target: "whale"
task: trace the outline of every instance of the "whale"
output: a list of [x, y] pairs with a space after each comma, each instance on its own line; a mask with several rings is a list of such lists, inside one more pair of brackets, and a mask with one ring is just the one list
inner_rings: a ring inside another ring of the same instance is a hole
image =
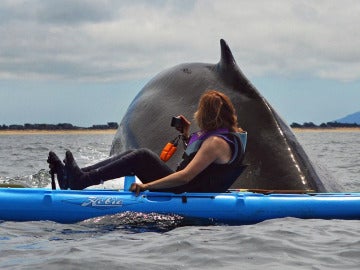
[[[226, 41], [221, 38], [220, 43], [221, 56], [219, 62], [214, 64], [204, 63], [182, 63], [161, 71], [144, 86], [130, 104], [119, 125], [111, 146], [110, 155], [115, 155], [129, 149], [144, 147], [160, 154], [165, 144], [179, 134], [170, 125], [171, 118], [181, 114], [188, 118], [193, 120], [193, 115], [197, 108], [199, 97], [207, 90], [213, 89], [225, 93], [232, 101], [237, 112], [239, 126], [248, 132], [247, 146], [244, 161], [246, 168], [237, 178], [230, 188], [235, 189], [295, 190], [300, 191], [329, 192], [337, 192], [340, 188], [336, 181], [322, 175], [302, 147], [289, 126], [247, 78], [240, 69]], [[168, 165], [174, 169], [180, 161], [183, 152], [179, 143], [177, 153], [168, 161]], [[194, 122], [191, 126], [191, 132], [198, 131]]]

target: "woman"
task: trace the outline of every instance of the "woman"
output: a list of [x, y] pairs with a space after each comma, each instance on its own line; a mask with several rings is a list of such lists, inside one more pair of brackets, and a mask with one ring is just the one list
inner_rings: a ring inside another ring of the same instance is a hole
[[134, 174], [139, 178], [142, 183], [133, 183], [129, 190], [138, 193], [145, 190], [173, 192], [177, 193], [186, 192], [225, 192], [245, 167], [241, 165], [245, 149], [245, 142], [240, 140], [236, 135], [239, 131], [244, 133], [242, 129], [238, 127], [235, 109], [229, 98], [224, 94], [215, 90], [211, 90], [206, 92], [201, 96], [197, 110], [193, 116], [201, 131], [193, 134], [189, 137], [190, 123], [183, 115], [179, 116], [183, 124], [182, 135], [188, 143], [188, 147], [181, 162], [176, 171], [171, 170], [152, 150], [142, 148], [128, 151], [88, 167], [80, 169], [76, 163], [71, 152], [67, 150], [65, 160], [65, 167], [54, 153], [50, 151], [48, 160], [50, 169], [57, 174], [60, 188], [83, 189], [89, 186], [98, 184], [104, 181]]

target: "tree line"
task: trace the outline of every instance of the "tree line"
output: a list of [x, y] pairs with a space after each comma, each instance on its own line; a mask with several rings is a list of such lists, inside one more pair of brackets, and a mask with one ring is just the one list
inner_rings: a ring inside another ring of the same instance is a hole
[[49, 124], [31, 124], [27, 123], [23, 125], [19, 125], [15, 124], [11, 125], [0, 125], [0, 130], [96, 130], [118, 129], [118, 124], [115, 122], [108, 122], [107, 124], [93, 125], [90, 127], [81, 127], [75, 126], [69, 123]]
[[[90, 127], [81, 127], [75, 126], [69, 123], [49, 124], [31, 124], [27, 123], [23, 125], [14, 124], [12, 125], [0, 125], [0, 130], [97, 130], [118, 129], [118, 123], [114, 122], [108, 122], [107, 124], [103, 124], [93, 125]], [[324, 123], [317, 125], [312, 122], [305, 122], [301, 124], [295, 122], [290, 125], [290, 127], [295, 128], [337, 128], [348, 127], [346, 128], [360, 127], [360, 124], [354, 123], [348, 123], [330, 122]]]
[[293, 122], [290, 126], [293, 128], [345, 128], [343, 127], [347, 128], [360, 127], [360, 125], [356, 123], [341, 123], [334, 121], [336, 122], [331, 122], [323, 123], [319, 125], [314, 124], [313, 122], [306, 122], [302, 124], [294, 123]]

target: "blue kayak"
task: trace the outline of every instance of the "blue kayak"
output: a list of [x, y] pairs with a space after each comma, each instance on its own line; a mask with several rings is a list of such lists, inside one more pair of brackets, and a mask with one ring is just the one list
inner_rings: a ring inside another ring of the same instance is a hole
[[33, 221], [48, 220], [63, 223], [73, 223], [96, 217], [127, 212], [174, 214], [190, 219], [205, 220], [226, 224], [252, 224], [271, 219], [289, 217], [305, 219], [360, 219], [360, 193], [323, 193], [301, 194], [264, 194], [249, 192], [205, 193], [188, 193], [178, 194], [159, 192], [143, 192], [137, 197], [133, 192], [112, 190], [55, 190], [44, 188], [0, 188], [0, 220], [9, 221]]

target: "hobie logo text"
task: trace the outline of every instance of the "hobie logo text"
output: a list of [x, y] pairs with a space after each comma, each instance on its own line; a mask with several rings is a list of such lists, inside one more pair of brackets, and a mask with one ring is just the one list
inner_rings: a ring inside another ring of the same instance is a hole
[[82, 203], [81, 206], [88, 207], [109, 207], [122, 206], [123, 202], [122, 200], [115, 197], [88, 197], [87, 200]]

